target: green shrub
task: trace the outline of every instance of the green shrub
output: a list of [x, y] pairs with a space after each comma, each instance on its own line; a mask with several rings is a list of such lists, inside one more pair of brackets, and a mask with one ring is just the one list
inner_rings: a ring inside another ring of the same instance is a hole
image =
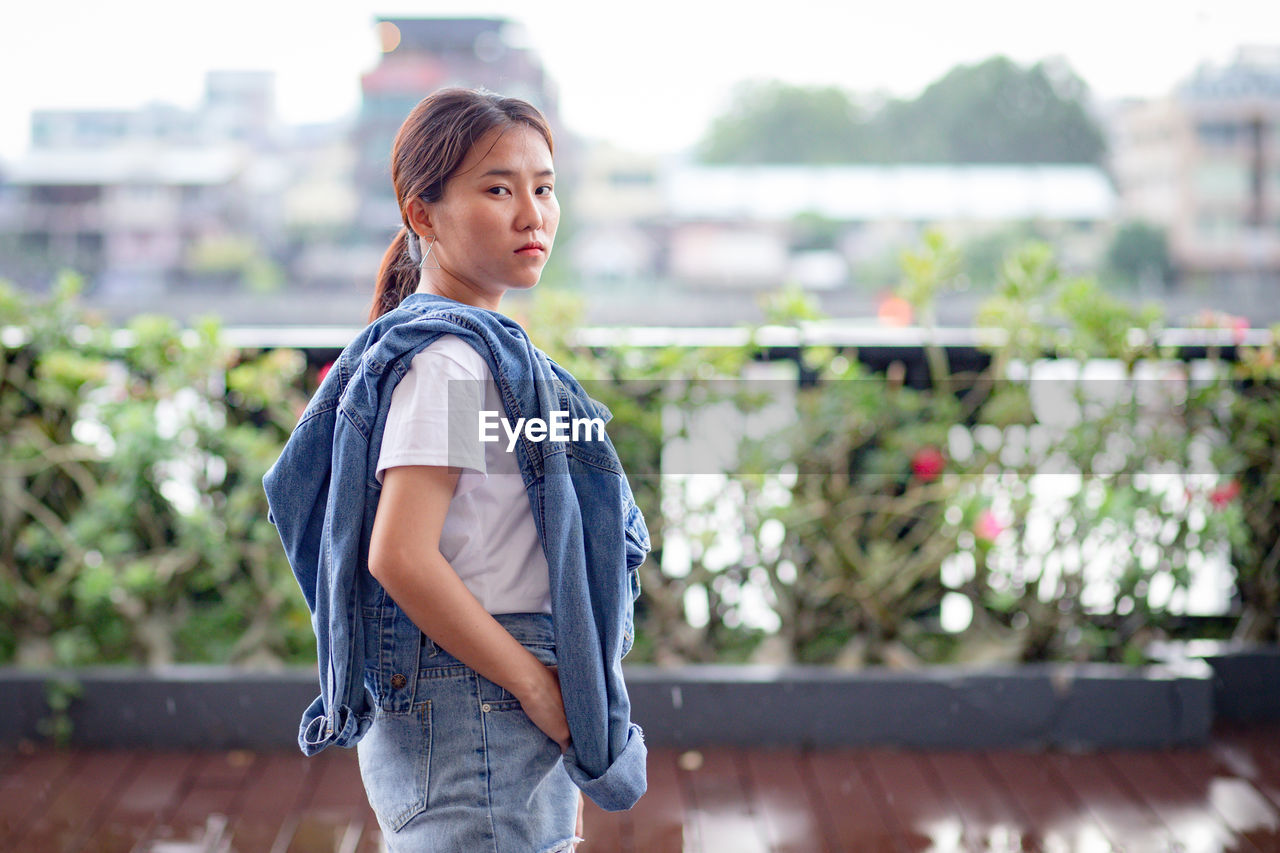
[[[989, 360], [977, 373], [956, 373], [931, 324], [933, 302], [962, 281], [963, 257], [934, 233], [901, 260], [903, 297], [921, 321], [928, 382], [908, 381], [903, 364], [872, 372], [852, 351], [811, 343], [819, 312], [800, 291], [784, 291], [767, 306], [768, 323], [741, 345], [702, 348], [586, 346], [577, 338], [582, 305], [562, 292], [540, 294], [524, 319], [538, 342], [614, 413], [609, 429], [650, 527], [654, 550], [642, 569], [634, 660], [917, 664], [961, 660], [1144, 660], [1155, 640], [1181, 637], [1197, 561], [1228, 554], [1235, 572], [1236, 636], [1274, 643], [1280, 594], [1280, 458], [1280, 353], [1274, 333], [1265, 345], [1236, 346], [1237, 321], [1212, 314], [1214, 344], [1198, 365], [1160, 346], [1161, 312], [1112, 299], [1093, 279], [1062, 276], [1049, 247], [1031, 242], [1008, 254], [978, 318]], [[140, 317], [116, 330], [78, 306], [76, 279], [66, 276], [42, 302], [0, 286], [0, 660], [34, 664], [221, 662], [266, 664], [315, 660], [309, 615], [271, 524], [261, 484], [317, 381], [298, 351], [243, 352], [222, 345], [216, 322], [183, 329], [164, 317]], [[672, 461], [679, 443], [705, 433], [712, 416], [728, 462]], [[1101, 390], [1082, 369], [1101, 362], [1116, 368]], [[1068, 371], [1050, 384], [1030, 377], [1046, 364]], [[792, 341], [790, 362], [775, 359], [778, 336]], [[766, 363], [774, 378], [756, 381]]]
[[143, 316], [114, 331], [79, 307], [75, 278], [63, 277], [48, 301], [36, 302], [7, 287], [0, 291], [0, 327], [5, 328], [0, 397], [0, 487], [3, 491], [3, 531], [0, 535], [0, 656], [27, 664], [70, 665], [101, 661], [161, 664], [177, 661], [274, 662], [314, 657], [309, 619], [268, 516], [260, 478], [276, 456], [304, 401], [304, 365], [300, 354], [283, 351], [257, 356], [222, 347], [212, 321], [184, 331], [168, 318]]

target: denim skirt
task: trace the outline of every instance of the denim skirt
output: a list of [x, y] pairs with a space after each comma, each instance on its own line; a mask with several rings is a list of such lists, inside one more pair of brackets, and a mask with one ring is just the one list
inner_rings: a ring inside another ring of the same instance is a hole
[[[559, 746], [532, 723], [512, 694], [483, 678], [424, 636], [415, 702], [405, 714], [377, 710], [374, 723], [358, 744], [359, 767], [368, 798], [380, 825], [387, 851], [410, 853], [471, 851], [490, 853], [546, 853], [573, 849], [578, 792], [564, 769]], [[547, 614], [504, 614], [494, 617], [544, 664], [555, 664], [554, 634]]]

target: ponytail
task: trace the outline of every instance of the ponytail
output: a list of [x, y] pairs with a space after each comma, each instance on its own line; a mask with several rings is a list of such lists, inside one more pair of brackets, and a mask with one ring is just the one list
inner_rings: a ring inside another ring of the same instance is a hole
[[419, 283], [419, 272], [418, 265], [411, 256], [409, 228], [402, 226], [384, 255], [380, 267], [369, 317], [369, 322], [396, 308], [404, 298], [415, 291]]

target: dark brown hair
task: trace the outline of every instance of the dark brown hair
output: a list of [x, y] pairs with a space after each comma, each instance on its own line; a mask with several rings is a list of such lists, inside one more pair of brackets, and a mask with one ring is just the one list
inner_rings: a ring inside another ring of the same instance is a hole
[[429, 95], [415, 106], [398, 131], [392, 150], [391, 173], [403, 223], [382, 260], [369, 317], [371, 321], [394, 309], [404, 297], [415, 291], [419, 282], [418, 258], [411, 257], [410, 241], [416, 242], [408, 225], [407, 206], [416, 197], [432, 204], [442, 198], [446, 183], [458, 170], [476, 141], [492, 129], [523, 123], [537, 130], [545, 139], [549, 149], [554, 150], [551, 131], [543, 115], [528, 102], [482, 90], [446, 88]]

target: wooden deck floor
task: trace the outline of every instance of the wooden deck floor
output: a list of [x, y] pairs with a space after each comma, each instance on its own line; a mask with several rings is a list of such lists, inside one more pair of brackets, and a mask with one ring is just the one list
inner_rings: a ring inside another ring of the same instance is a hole
[[[649, 792], [632, 812], [610, 815], [589, 806], [583, 853], [611, 851], [726, 853], [840, 851], [1280, 851], [1280, 725], [1220, 730], [1207, 748], [1148, 752], [1063, 753], [898, 751], [879, 749], [803, 751], [714, 747], [691, 751], [651, 749]], [[353, 752], [334, 749], [308, 760], [295, 751], [205, 753], [40, 750], [0, 753], [0, 851], [118, 851], [122, 853], [287, 853], [371, 853], [379, 848], [379, 831], [364, 799]]]

